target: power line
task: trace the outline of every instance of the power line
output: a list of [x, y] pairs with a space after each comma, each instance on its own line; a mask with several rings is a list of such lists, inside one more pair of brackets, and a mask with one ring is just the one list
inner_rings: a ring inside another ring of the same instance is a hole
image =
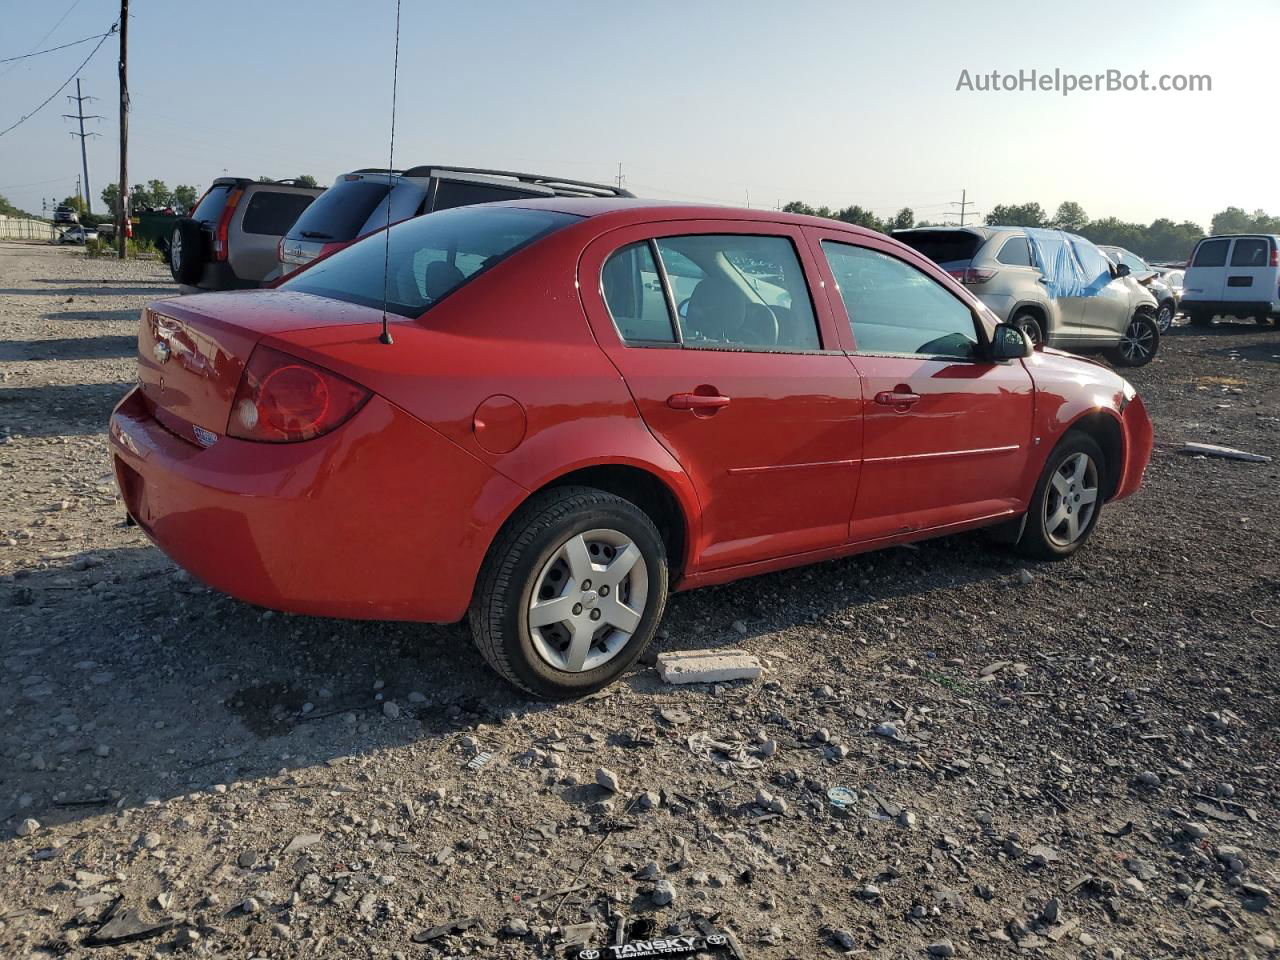
[[81, 44], [89, 41], [109, 36], [109, 34], [98, 34], [55, 47], [33, 52], [10, 58], [0, 59], [0, 63], [8, 63], [25, 59], [57, 51]]
[[33, 110], [5, 129], [0, 131], [1, 138], [35, 115], [63, 91], [88, 63], [105, 42], [105, 40], [116, 32], [119, 25], [117, 21], [107, 33], [102, 35], [98, 43], [91, 52], [66, 81], [62, 84], [47, 98]]
[[[30, 49], [33, 51], [40, 47], [61, 25], [67, 18], [78, 6], [81, 0], [73, 0], [72, 4], [68, 8], [59, 19]], [[16, 68], [11, 66], [0, 73], [0, 76], [4, 76]]]

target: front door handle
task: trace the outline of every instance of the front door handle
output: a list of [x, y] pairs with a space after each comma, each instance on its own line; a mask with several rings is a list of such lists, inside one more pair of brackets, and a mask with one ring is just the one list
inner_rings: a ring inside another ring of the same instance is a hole
[[729, 406], [731, 398], [721, 395], [709, 395], [694, 393], [678, 393], [669, 397], [667, 403], [672, 409], [697, 411], [702, 410], [714, 410]]
[[892, 391], [881, 391], [875, 395], [874, 400], [878, 404], [892, 407], [900, 412], [904, 412], [920, 400], [921, 396], [913, 392], [905, 385], [900, 385]]

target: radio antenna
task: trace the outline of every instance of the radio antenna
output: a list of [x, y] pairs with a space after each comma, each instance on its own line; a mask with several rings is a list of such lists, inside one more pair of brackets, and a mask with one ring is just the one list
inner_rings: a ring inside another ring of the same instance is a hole
[[382, 320], [382, 329], [379, 342], [388, 345], [394, 343], [389, 331], [387, 311], [389, 283], [389, 257], [391, 214], [391, 194], [393, 189], [394, 149], [398, 72], [398, 59], [400, 24], [401, 0], [396, 1], [395, 40], [393, 74], [393, 86], [388, 174], [388, 184], [386, 224], [384, 231], [384, 274]]

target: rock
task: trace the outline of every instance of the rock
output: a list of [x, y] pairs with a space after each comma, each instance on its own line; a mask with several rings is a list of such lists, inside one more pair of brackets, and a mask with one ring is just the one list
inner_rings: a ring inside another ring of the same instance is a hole
[[1206, 838], [1209, 833], [1209, 829], [1206, 824], [1196, 821], [1184, 821], [1181, 826], [1182, 832], [1187, 836], [1197, 840]]
[[700, 650], [663, 653], [658, 655], [656, 667], [661, 679], [668, 684], [715, 683], [745, 679], [756, 679], [762, 675], [763, 669], [757, 657], [741, 650]]
[[595, 777], [596, 783], [603, 788], [611, 792], [615, 793], [620, 790], [620, 782], [617, 774], [607, 768], [601, 767], [596, 770]]
[[246, 869], [252, 868], [257, 861], [257, 852], [248, 849], [240, 854], [237, 861], [239, 866]]
[[383, 703], [382, 710], [383, 716], [390, 720], [397, 720], [400, 716], [401, 710], [398, 704], [393, 701], [387, 701]]
[[1215, 791], [1217, 796], [1225, 798], [1230, 798], [1234, 796], [1236, 791], [1233, 785], [1226, 782], [1218, 784]]
[[324, 837], [320, 834], [303, 834], [295, 836], [291, 839], [282, 852], [286, 855], [306, 848], [322, 841]]
[[909, 830], [915, 828], [917, 824], [917, 815], [913, 812], [904, 809], [899, 814], [897, 818], [897, 822], [899, 826]]
[[196, 930], [190, 927], [182, 927], [178, 931], [171, 945], [176, 949], [183, 949], [191, 947], [201, 940], [201, 934]]
[[1040, 919], [1047, 924], [1053, 924], [1058, 922], [1061, 916], [1061, 903], [1057, 897], [1048, 900], [1043, 907], [1040, 915]]
[[1023, 568], [1018, 571], [1018, 579], [1020, 584], [1025, 585], [1031, 584], [1035, 578], [1031, 571], [1025, 568]]
[[407, 698], [410, 703], [417, 704], [421, 704], [426, 702], [427, 698], [421, 691], [411, 691]]
[[829, 730], [825, 728], [819, 728], [813, 732], [811, 739], [815, 742], [821, 744], [828, 743], [831, 739], [831, 735]]
[[158, 833], [149, 831], [142, 834], [137, 841], [139, 846], [145, 849], [152, 850], [156, 849], [161, 845], [162, 839]]
[[842, 949], [847, 950], [853, 949], [856, 944], [856, 940], [852, 932], [844, 929], [836, 929], [831, 932], [831, 938], [834, 944]]
[[764, 789], [760, 789], [757, 793], [755, 800], [755, 804], [761, 808], [772, 813], [783, 814], [787, 812], [787, 805], [784, 799], [775, 795]]
[[772, 758], [776, 754], [778, 747], [777, 741], [772, 739], [767, 739], [760, 743], [757, 749], [760, 756], [766, 759]]
[[1153, 788], [1161, 785], [1161, 778], [1153, 771], [1146, 770], [1139, 773], [1136, 778], [1138, 783], [1144, 786]]
[[673, 902], [675, 893], [674, 889], [670, 882], [664, 879], [660, 879], [654, 885], [651, 895], [651, 899], [656, 906], [666, 906]]
[[956, 949], [950, 940], [944, 939], [931, 944], [927, 947], [927, 951], [930, 956], [939, 957], [954, 957], [956, 954]]
[[239, 910], [245, 914], [252, 915], [259, 913], [262, 908], [261, 904], [255, 897], [250, 897], [239, 903]]
[[529, 925], [523, 919], [517, 918], [511, 918], [507, 920], [502, 928], [502, 933], [507, 936], [520, 937], [527, 936], [530, 932]]
[[20, 837], [27, 837], [32, 835], [39, 831], [41, 827], [39, 821], [33, 818], [26, 818], [19, 823], [15, 830], [16, 835]]
[[660, 868], [656, 861], [648, 861], [636, 874], [636, 878], [646, 880], [655, 879], [660, 876]]

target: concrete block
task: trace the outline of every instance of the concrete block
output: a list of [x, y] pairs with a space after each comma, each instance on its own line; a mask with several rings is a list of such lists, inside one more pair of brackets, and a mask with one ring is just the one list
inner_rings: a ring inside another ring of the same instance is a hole
[[756, 679], [762, 675], [763, 668], [757, 657], [741, 650], [704, 650], [661, 653], [657, 658], [656, 668], [662, 680], [672, 684], [699, 683], [712, 683], [746, 679]]

